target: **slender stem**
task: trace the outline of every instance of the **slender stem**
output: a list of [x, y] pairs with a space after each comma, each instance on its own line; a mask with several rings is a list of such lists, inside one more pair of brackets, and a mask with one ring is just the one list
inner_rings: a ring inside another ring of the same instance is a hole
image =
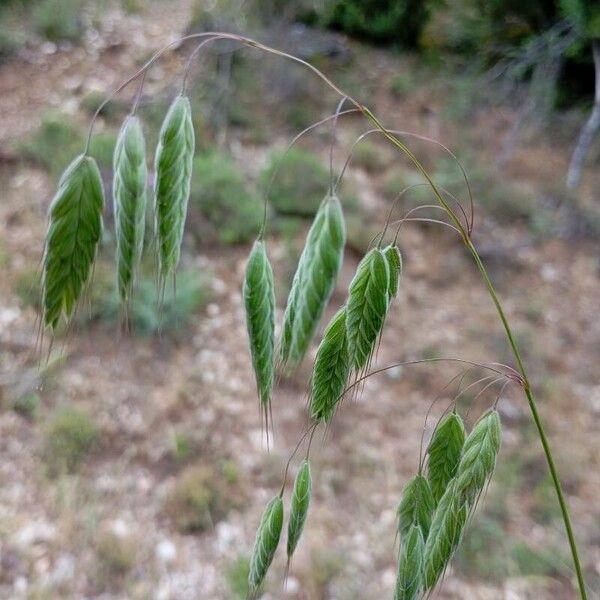
[[564, 495], [561, 482], [554, 461], [553, 456], [537, 406], [530, 388], [526, 388], [525, 392], [529, 405], [546, 457], [549, 469], [553, 482], [560, 507], [574, 563], [580, 594], [582, 600], [587, 600], [586, 586], [582, 570], [576, 541], [572, 526], [568, 507]]
[[517, 362], [518, 368], [523, 379], [523, 387], [534, 422], [542, 445], [557, 497], [574, 564], [581, 600], [587, 600], [587, 593], [576, 541], [568, 508], [554, 459], [552, 450], [531, 389], [522, 357], [509, 323], [498, 298], [497, 293], [478, 253], [472, 242], [468, 240], [467, 246], [476, 263], [503, 324], [509, 344]]

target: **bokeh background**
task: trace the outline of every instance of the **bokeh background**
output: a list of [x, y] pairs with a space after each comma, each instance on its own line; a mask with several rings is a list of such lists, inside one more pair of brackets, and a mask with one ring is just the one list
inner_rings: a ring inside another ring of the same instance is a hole
[[[216, 43], [195, 60], [190, 81], [197, 141], [191, 197], [176, 297], [168, 290], [160, 316], [149, 214], [147, 252], [131, 312], [133, 331], [121, 334], [114, 285], [114, 246], [111, 201], [111, 157], [117, 131], [135, 96], [134, 85], [103, 109], [91, 144], [106, 184], [105, 234], [91, 285], [70, 329], [60, 332], [41, 360], [38, 346], [39, 268], [48, 205], [61, 171], [82, 148], [88, 122], [102, 98], [139, 67], [155, 50], [189, 31], [222, 30], [247, 34], [309, 60], [393, 127], [419, 133], [450, 145], [469, 174], [476, 205], [474, 236], [517, 332], [563, 477], [592, 598], [600, 585], [599, 425], [600, 421], [600, 247], [600, 144], [591, 143], [578, 185], [565, 186], [569, 161], [594, 99], [593, 38], [600, 35], [598, 10], [588, 1], [390, 1], [284, 2], [280, 0], [125, 0], [121, 2], [74, 0], [1, 0], [0, 19], [0, 597], [8, 599], [245, 599], [248, 560], [260, 512], [280, 485], [284, 466], [307, 422], [305, 407], [312, 354], [292, 378], [280, 381], [273, 399], [275, 435], [268, 452], [261, 427], [247, 347], [240, 289], [245, 258], [260, 221], [264, 193], [276, 165], [282, 164], [270, 194], [268, 244], [275, 271], [279, 321], [310, 217], [329, 185], [330, 126], [308, 135], [281, 162], [282, 151], [297, 132], [334, 111], [338, 99], [304, 68], [226, 43]], [[462, 367], [443, 363], [392, 369], [368, 381], [358, 399], [345, 403], [328, 431], [318, 433], [313, 445], [314, 498], [306, 530], [283, 590], [284, 551], [277, 555], [263, 597], [311, 600], [377, 600], [391, 597], [395, 575], [395, 509], [405, 482], [417, 470], [421, 439], [458, 392], [487, 373], [473, 369], [461, 381]], [[438, 597], [446, 599], [572, 599], [573, 573], [557, 504], [524, 397], [516, 387], [505, 388], [499, 401], [505, 435], [498, 468]], [[408, 223], [400, 233], [405, 269], [400, 295], [391, 310], [376, 366], [414, 359], [444, 356], [513, 363], [492, 305], [472, 262], [453, 232], [431, 224]], [[345, 264], [323, 325], [343, 300], [357, 262], [383, 224], [392, 201], [402, 188], [422, 181], [403, 157], [373, 136], [359, 145], [340, 191], [349, 227]], [[194, 43], [177, 46], [150, 69], [139, 107], [151, 157], [165, 109], [179, 89], [183, 67]], [[412, 139], [409, 144], [439, 183], [466, 201], [466, 191], [455, 163], [435, 145]], [[368, 127], [360, 117], [347, 115], [339, 120], [333, 168], [337, 175], [355, 138]], [[482, 392], [477, 384], [461, 395], [457, 406], [470, 425], [499, 396], [499, 385]], [[432, 199], [426, 189], [416, 188], [398, 204], [397, 215]], [[437, 397], [427, 425], [425, 415]]]

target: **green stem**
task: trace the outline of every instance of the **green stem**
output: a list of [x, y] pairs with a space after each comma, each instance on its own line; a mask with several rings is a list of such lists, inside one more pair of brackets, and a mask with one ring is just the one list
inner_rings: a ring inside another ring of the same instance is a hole
[[484, 266], [483, 262], [470, 238], [467, 242], [467, 246], [484, 280], [489, 293], [500, 317], [513, 354], [515, 358], [523, 380], [524, 391], [529, 405], [530, 411], [538, 432], [559, 504], [571, 552], [576, 574], [581, 600], [587, 600], [587, 595], [584, 578], [570, 515], [550, 445], [529, 382], [522, 357], [516, 342], [511, 328], [500, 302], [495, 289]]

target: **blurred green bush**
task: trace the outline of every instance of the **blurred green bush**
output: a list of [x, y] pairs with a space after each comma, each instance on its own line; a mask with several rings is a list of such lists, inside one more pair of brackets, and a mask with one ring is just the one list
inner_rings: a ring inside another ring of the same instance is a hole
[[431, 7], [436, 2], [417, 0], [338, 0], [334, 2], [324, 3], [322, 11], [319, 16], [319, 21], [326, 26], [341, 30], [349, 34], [379, 42], [389, 42], [413, 48], [417, 43], [421, 32], [428, 18]]
[[190, 200], [191, 207], [199, 211], [212, 227], [212, 238], [217, 238], [220, 242], [228, 244], [242, 243], [252, 239], [258, 234], [263, 212], [263, 202], [249, 187], [239, 169], [228, 155], [216, 151], [197, 156], [194, 160]]
[[186, 468], [176, 479], [167, 497], [164, 507], [165, 514], [172, 520], [179, 531], [183, 533], [204, 532], [218, 521], [226, 517], [231, 510], [239, 505], [240, 496], [235, 482], [231, 482], [219, 469], [207, 466], [197, 466], [193, 465]]
[[329, 172], [319, 157], [312, 153], [297, 148], [289, 151], [285, 156], [280, 153], [276, 153], [271, 156], [267, 165], [261, 174], [261, 185], [264, 192], [268, 190], [272, 177], [276, 173], [269, 195], [270, 205], [279, 213], [292, 215], [309, 216], [315, 213], [328, 189], [329, 183]]
[[49, 475], [53, 477], [75, 471], [98, 440], [99, 434], [95, 424], [87, 414], [73, 407], [65, 406], [55, 410], [49, 419], [46, 426], [43, 458], [47, 466]]
[[[30, 138], [23, 143], [19, 149], [21, 156], [38, 164], [48, 170], [53, 177], [58, 178], [71, 161], [84, 150], [86, 131], [74, 123], [71, 117], [59, 112], [51, 111], [42, 115], [39, 126]], [[116, 133], [112, 131], [96, 133], [92, 138], [90, 148], [90, 153], [98, 162], [99, 167], [104, 170], [112, 169], [112, 156], [116, 139]]]

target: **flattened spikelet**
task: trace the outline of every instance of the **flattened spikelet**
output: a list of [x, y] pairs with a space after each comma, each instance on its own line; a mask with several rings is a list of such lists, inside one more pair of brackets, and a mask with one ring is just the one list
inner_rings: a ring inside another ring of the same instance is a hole
[[64, 172], [59, 182], [57, 191], [49, 210], [49, 221], [43, 265], [43, 297], [44, 325], [56, 329], [62, 314], [68, 320], [72, 314], [86, 282], [88, 281], [102, 231], [102, 213], [104, 202], [102, 182], [98, 168], [93, 158], [82, 155], [74, 160]]
[[359, 371], [367, 367], [374, 350], [383, 326], [388, 307], [389, 269], [387, 261], [379, 248], [374, 248], [368, 252], [358, 265], [357, 270], [349, 288], [348, 299], [346, 307], [346, 322], [348, 345], [351, 366], [355, 371]]
[[395, 590], [394, 600], [416, 600], [420, 597], [420, 593], [422, 588], [423, 570], [424, 541], [421, 528], [416, 525], [412, 525], [405, 536], [401, 541], [397, 578]]
[[306, 238], [306, 242], [299, 260], [297, 268], [293, 278], [284, 315], [279, 350], [279, 361], [283, 367], [287, 366], [290, 359], [294, 325], [296, 319], [298, 299], [301, 294], [304, 280], [304, 272], [311, 261], [317, 241], [321, 234], [326, 218], [326, 212], [323, 207], [322, 203], [314, 218]]
[[427, 476], [435, 503], [439, 502], [448, 484], [455, 477], [465, 439], [465, 428], [461, 417], [455, 413], [449, 413], [439, 423], [434, 432], [427, 451], [428, 455]]
[[435, 511], [427, 539], [425, 543], [424, 558], [424, 589], [431, 590], [442, 575], [460, 541], [467, 517], [467, 507], [461, 502], [456, 490], [456, 480], [453, 480], [448, 486]]
[[402, 498], [397, 511], [399, 526], [399, 531], [401, 539], [407, 535], [413, 525], [417, 525], [421, 530], [424, 539], [427, 539], [431, 523], [434, 510], [434, 501], [428, 481], [421, 475], [417, 475], [406, 484], [404, 489]]
[[501, 425], [499, 413], [494, 409], [481, 417], [465, 441], [460, 461], [457, 468], [456, 481], [456, 489], [462, 500], [470, 506], [475, 502], [495, 468], [496, 460], [501, 445]]
[[292, 368], [301, 362], [309, 346], [327, 303], [333, 291], [342, 262], [346, 235], [345, 223], [341, 206], [338, 197], [328, 195], [323, 201], [315, 217], [307, 238], [293, 281], [284, 318], [280, 348], [280, 361], [282, 365]]
[[281, 496], [276, 496], [268, 504], [262, 516], [256, 536], [254, 547], [250, 562], [248, 581], [248, 598], [255, 598], [262, 584], [274, 557], [279, 541], [283, 524], [283, 502]]
[[181, 246], [187, 211], [195, 141], [189, 99], [179, 95], [172, 103], [162, 124], [155, 159], [156, 180], [155, 192], [156, 231], [158, 243], [160, 275], [163, 280], [170, 274], [174, 272], [179, 262]]
[[341, 308], [334, 316], [325, 331], [317, 352], [312, 375], [309, 411], [311, 418], [317, 421], [329, 422], [334, 414], [336, 405], [344, 390], [350, 373], [350, 366], [346, 333], [346, 315], [345, 308]]
[[288, 528], [287, 549], [288, 560], [291, 558], [296, 548], [304, 527], [307, 518], [311, 496], [312, 486], [310, 467], [308, 460], [304, 460], [298, 472], [296, 477], [292, 494], [292, 498]]
[[260, 403], [267, 421], [273, 383], [274, 363], [274, 322], [275, 300], [272, 268], [267, 255], [264, 242], [260, 240], [255, 240], [247, 262], [243, 290], [243, 294], [246, 316], [246, 320], [250, 349]]
[[383, 249], [383, 253], [388, 263], [389, 271], [388, 302], [397, 296], [399, 288], [400, 279], [402, 274], [402, 258], [399, 250], [396, 245], [391, 244]]
[[139, 119], [134, 116], [128, 116], [122, 126], [115, 146], [114, 159], [113, 199], [116, 242], [117, 284], [120, 300], [125, 303], [129, 300], [136, 272], [142, 255], [144, 238], [146, 203], [147, 169], [144, 137]]

